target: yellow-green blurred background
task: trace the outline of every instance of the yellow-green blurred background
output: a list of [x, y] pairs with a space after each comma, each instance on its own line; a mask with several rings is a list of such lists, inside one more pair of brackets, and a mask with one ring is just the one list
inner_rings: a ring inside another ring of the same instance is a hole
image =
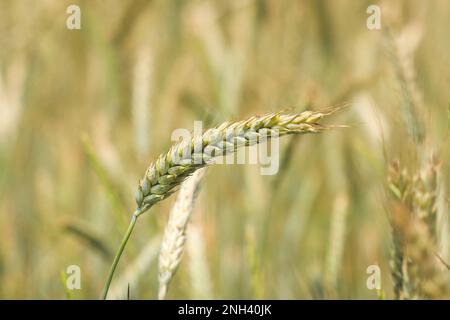
[[[448, 39], [450, 8], [449, 1], [263, 0], [208, 1], [204, 0], [66, 1], [0, 0], [0, 298], [98, 299], [115, 252], [134, 208], [134, 191], [148, 164], [171, 145], [170, 135], [175, 128], [193, 129], [193, 120], [203, 120], [205, 125], [281, 109], [294, 111], [340, 104], [349, 106], [326, 122], [351, 126], [321, 134], [280, 139], [282, 169], [277, 176], [261, 176], [257, 165], [219, 165], [208, 169], [188, 233], [188, 247], [180, 267], [169, 289], [168, 298], [376, 299], [383, 295], [392, 299], [392, 282], [389, 269], [390, 233], [386, 210], [386, 165], [396, 157], [407, 164], [424, 161], [434, 151], [441, 161], [439, 223], [441, 257], [448, 259], [449, 120], [450, 46]], [[142, 215], [120, 264], [111, 289], [116, 298], [125, 296], [128, 282], [132, 299], [155, 299], [157, 291], [157, 250], [174, 196]], [[81, 290], [65, 289], [66, 268], [75, 264], [81, 269]], [[367, 289], [367, 266], [380, 266], [383, 293]], [[66, 29], [67, 7], [73, 3], [81, 8], [81, 30]], [[373, 3], [381, 7], [381, 30], [367, 29], [367, 7]], [[412, 121], [418, 122], [420, 140], [414, 139], [408, 131]]]

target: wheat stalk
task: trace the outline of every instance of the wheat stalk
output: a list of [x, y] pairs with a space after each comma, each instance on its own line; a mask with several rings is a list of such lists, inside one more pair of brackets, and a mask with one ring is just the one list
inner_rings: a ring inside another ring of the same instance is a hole
[[201, 181], [204, 174], [204, 169], [199, 169], [192, 176], [182, 183], [177, 199], [171, 210], [168, 222], [165, 229], [159, 256], [159, 273], [158, 277], [159, 283], [159, 289], [158, 298], [161, 300], [165, 298], [169, 284], [175, 273], [181, 261], [184, 251], [186, 239], [186, 231], [193, 209], [194, 203], [199, 187]]
[[135, 260], [131, 262], [122, 275], [115, 281], [115, 285], [111, 286], [109, 293], [109, 299], [115, 300], [126, 299], [127, 297], [127, 288], [131, 288], [134, 292], [139, 285], [140, 281], [147, 273], [153, 263], [156, 259], [158, 255], [160, 241], [161, 241], [160, 237], [156, 237], [147, 243], [147, 244], [139, 253], [139, 254]]
[[318, 133], [332, 127], [318, 123], [322, 118], [335, 112], [341, 108], [335, 107], [320, 111], [307, 111], [292, 114], [279, 112], [250, 117], [249, 119], [235, 122], [226, 122], [215, 128], [207, 130], [201, 135], [195, 136], [187, 141], [183, 140], [173, 145], [167, 153], [160, 155], [156, 161], [149, 166], [144, 177], [140, 182], [136, 195], [137, 208], [132, 216], [131, 221], [112, 264], [102, 295], [103, 299], [106, 299], [108, 291], [114, 272], [139, 216], [158, 202], [170, 196], [183, 181], [197, 170], [213, 162], [218, 157], [232, 153], [241, 147], [254, 145], [267, 139], [292, 134]]

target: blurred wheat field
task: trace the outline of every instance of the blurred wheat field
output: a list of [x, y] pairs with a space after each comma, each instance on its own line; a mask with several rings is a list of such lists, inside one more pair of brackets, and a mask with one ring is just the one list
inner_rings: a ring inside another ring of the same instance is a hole
[[[216, 165], [206, 171], [187, 231], [187, 248], [167, 293], [168, 299], [256, 299], [393, 299], [396, 295], [391, 271], [392, 229], [389, 218], [392, 199], [388, 184], [389, 165], [396, 159], [412, 173], [420, 172], [433, 157], [438, 159], [435, 204], [437, 219], [435, 235], [436, 252], [443, 261], [450, 262], [449, 236], [450, 128], [450, 43], [448, 39], [449, 1], [377, 1], [381, 9], [381, 30], [369, 30], [366, 25], [368, 1], [345, 0], [331, 1], [320, 0], [162, 1], [58, 1], [0, 0], [0, 299], [98, 299], [112, 260], [135, 206], [134, 192], [149, 163], [171, 147], [171, 134], [175, 128], [193, 129], [195, 119], [203, 121], [204, 128], [224, 122], [280, 110], [299, 111], [343, 104], [348, 106], [326, 122], [350, 126], [316, 135], [280, 138], [280, 170], [276, 176], [262, 176], [257, 165]], [[158, 251], [175, 195], [142, 214], [112, 282], [110, 298], [126, 298], [128, 284], [132, 299], [156, 299], [158, 294]], [[81, 30], [66, 29], [67, 7], [73, 3], [81, 8]], [[67, 266], [81, 267], [81, 290], [66, 289]], [[368, 266], [378, 266], [381, 273], [381, 291], [367, 288]], [[450, 271], [436, 262], [439, 274], [448, 285]]]

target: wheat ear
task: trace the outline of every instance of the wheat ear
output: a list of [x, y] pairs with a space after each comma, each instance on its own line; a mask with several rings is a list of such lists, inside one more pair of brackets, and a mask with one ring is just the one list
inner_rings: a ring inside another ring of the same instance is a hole
[[318, 123], [322, 118], [335, 112], [341, 108], [331, 108], [321, 111], [307, 111], [297, 114], [281, 113], [271, 113], [261, 116], [254, 116], [246, 120], [234, 122], [226, 122], [215, 128], [207, 130], [201, 135], [195, 136], [188, 141], [184, 140], [173, 145], [167, 153], [163, 154], [148, 168], [144, 177], [140, 182], [136, 195], [137, 208], [133, 214], [130, 223], [115, 257], [102, 293], [102, 298], [106, 299], [108, 291], [114, 272], [139, 216], [158, 202], [170, 196], [183, 181], [197, 170], [213, 162], [216, 157], [223, 156], [233, 152], [240, 147], [253, 145], [263, 141], [267, 138], [278, 137], [290, 134], [301, 134], [321, 132], [331, 127]]
[[172, 194], [175, 187], [179, 186], [182, 181], [198, 169], [214, 161], [214, 157], [224, 156], [235, 151], [238, 147], [249, 146], [262, 142], [266, 138], [291, 134], [317, 133], [329, 128], [317, 122], [324, 117], [334, 112], [336, 107], [323, 112], [306, 111], [298, 114], [271, 113], [261, 116], [254, 116], [246, 120], [235, 122], [226, 122], [215, 128], [207, 130], [200, 136], [195, 136], [188, 141], [182, 141], [172, 146], [168, 152], [160, 156], [148, 169], [144, 177], [140, 182], [136, 195], [136, 202], [140, 215], [156, 203], [166, 198]]
[[430, 163], [415, 176], [413, 182], [415, 186], [414, 202], [417, 208], [417, 214], [419, 218], [423, 220], [426, 224], [432, 237], [433, 242], [437, 245], [437, 228], [436, 224], [437, 220], [437, 197], [438, 191], [437, 174], [438, 162], [434, 157]]
[[158, 277], [159, 283], [159, 287], [158, 298], [161, 300], [165, 298], [169, 284], [175, 273], [181, 261], [184, 251], [186, 239], [186, 231], [193, 209], [195, 200], [205, 169], [202, 169], [197, 171], [182, 184], [175, 203], [172, 208], [170, 213], [168, 222], [165, 229], [159, 256], [159, 273]]
[[[391, 258], [390, 265], [391, 273], [394, 284], [394, 291], [395, 299], [401, 299], [402, 300], [409, 297], [408, 288], [410, 287], [407, 274], [406, 266], [407, 260], [405, 254], [404, 242], [398, 220], [400, 210], [400, 206], [395, 206], [391, 213], [390, 222], [392, 230], [392, 237], [393, 245], [391, 251]], [[396, 201], [396, 202], [401, 203], [410, 210], [412, 208], [411, 199], [411, 186], [408, 174], [405, 170], [401, 171], [400, 165], [398, 161], [395, 161], [390, 165], [389, 170], [388, 181], [391, 194]]]
[[445, 282], [435, 264], [435, 252], [437, 243], [436, 226], [437, 164], [436, 159], [432, 159], [431, 163], [415, 175], [410, 175], [406, 169], [401, 170], [397, 161], [391, 165], [389, 176], [389, 187], [396, 201], [393, 207], [391, 221], [394, 242], [391, 266], [391, 270], [394, 282], [394, 291], [396, 299], [421, 298], [435, 298], [442, 297], [445, 292]]

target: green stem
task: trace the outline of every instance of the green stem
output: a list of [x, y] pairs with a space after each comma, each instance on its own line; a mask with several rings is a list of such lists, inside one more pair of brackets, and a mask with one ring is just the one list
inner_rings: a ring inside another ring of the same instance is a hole
[[118, 251], [115, 257], [110, 270], [108, 276], [106, 283], [103, 289], [102, 295], [102, 299], [105, 300], [107, 296], [108, 292], [114, 273], [119, 261], [122, 254], [128, 241], [136, 223], [138, 217], [141, 212], [138, 210], [136, 210], [133, 215], [130, 223], [122, 241]]

